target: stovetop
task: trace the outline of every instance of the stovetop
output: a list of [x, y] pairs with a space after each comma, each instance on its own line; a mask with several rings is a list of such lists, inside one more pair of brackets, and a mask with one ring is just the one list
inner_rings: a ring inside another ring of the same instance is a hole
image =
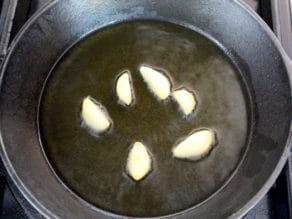
[[[254, 208], [253, 207], [243, 219], [287, 219], [292, 218], [292, 159], [289, 160], [271, 189]], [[279, 35], [281, 31], [290, 31], [291, 35], [291, 25], [289, 26], [289, 22], [275, 19], [283, 14], [286, 8], [285, 2], [279, 9], [275, 3], [277, 0], [243, 0], [247, 3], [258, 13], [269, 26], [273, 30]], [[28, 218], [28, 215], [18, 202], [9, 188], [4, 175], [2, 163], [0, 165], [0, 218], [7, 218], [11, 219], [15, 218], [22, 219]], [[7, 43], [8, 45], [26, 21], [39, 9], [49, 2], [51, 0], [19, 0], [16, 7], [15, 16], [13, 21], [10, 36]], [[0, 8], [1, 14], [5, 14], [7, 9], [8, 2], [13, 0], [0, 0]], [[292, 0], [278, 0], [279, 1], [286, 2], [290, 8], [290, 14], [292, 10]], [[289, 44], [283, 36], [281, 40], [284, 46]], [[276, 11], [282, 10], [281, 13], [276, 16], [272, 13]], [[292, 48], [288, 48], [286, 47], [288, 55], [292, 53]], [[3, 25], [0, 21], [0, 35], [3, 31]], [[279, 23], [284, 23], [284, 29], [282, 24], [280, 29]], [[290, 24], [292, 18], [289, 14]], [[1, 63], [1, 52], [0, 54], [0, 67]]]

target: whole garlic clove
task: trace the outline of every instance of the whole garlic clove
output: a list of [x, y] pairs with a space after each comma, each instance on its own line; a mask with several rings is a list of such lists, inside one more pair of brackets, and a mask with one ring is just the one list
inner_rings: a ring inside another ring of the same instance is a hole
[[207, 155], [211, 150], [216, 143], [216, 137], [215, 132], [209, 129], [204, 129], [195, 132], [185, 138], [172, 149], [172, 153], [175, 158], [191, 160], [193, 161], [198, 160]]
[[133, 104], [135, 98], [134, 96], [134, 92], [132, 84], [132, 80], [130, 75], [130, 71], [126, 70], [119, 75], [116, 82], [116, 94], [119, 100], [119, 103], [123, 104], [121, 105], [129, 106]]
[[151, 170], [152, 168], [152, 160], [150, 155], [146, 147], [143, 143], [139, 142], [135, 142], [129, 152], [126, 168], [128, 174], [133, 180], [138, 181], [142, 180]]
[[171, 82], [169, 78], [165, 75], [162, 73], [147, 66], [142, 65], [139, 70], [142, 76], [150, 91], [160, 100], [164, 100], [168, 98], [171, 92]]
[[95, 133], [98, 134], [102, 133], [106, 131], [111, 127], [112, 123], [112, 121], [109, 116], [105, 108], [97, 101], [92, 98], [92, 97], [89, 96], [85, 98], [84, 99], [82, 103], [81, 116], [83, 123], [84, 124], [91, 130]]
[[194, 93], [190, 91], [185, 88], [181, 88], [176, 90], [172, 93], [172, 96], [179, 106], [180, 109], [185, 116], [188, 116], [193, 113], [196, 107], [197, 103]]

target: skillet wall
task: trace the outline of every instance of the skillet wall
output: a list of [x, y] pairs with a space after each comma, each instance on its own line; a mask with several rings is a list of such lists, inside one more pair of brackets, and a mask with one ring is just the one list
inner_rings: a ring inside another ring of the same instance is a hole
[[276, 167], [280, 167], [286, 159], [282, 155], [286, 149], [286, 141], [289, 134], [291, 114], [291, 92], [286, 68], [281, 55], [270, 36], [253, 17], [235, 1], [229, 0], [192, 0], [183, 1], [167, 0], [163, 1], [135, 0], [106, 1], [90, 0], [60, 0], [38, 17], [34, 18], [13, 44], [12, 49], [5, 63], [0, 94], [0, 123], [2, 142], [1, 152], [2, 158], [11, 177], [23, 194], [42, 214], [49, 217], [76, 218], [89, 218], [107, 214], [91, 207], [67, 191], [58, 181], [48, 166], [44, 158], [39, 141], [37, 126], [37, 113], [39, 96], [45, 80], [51, 68], [60, 55], [74, 42], [89, 32], [111, 23], [124, 20], [140, 18], [156, 18], [191, 24], [212, 36], [226, 47], [230, 54], [234, 56], [251, 88], [253, 103], [253, 130], [250, 147], [247, 156], [239, 170], [228, 185], [207, 202], [192, 211], [187, 211], [183, 217], [194, 215], [198, 218], [202, 217], [207, 218], [225, 218], [230, 215], [237, 216], [247, 210], [251, 203], [240, 210], [251, 198], [257, 194], [271, 176]]

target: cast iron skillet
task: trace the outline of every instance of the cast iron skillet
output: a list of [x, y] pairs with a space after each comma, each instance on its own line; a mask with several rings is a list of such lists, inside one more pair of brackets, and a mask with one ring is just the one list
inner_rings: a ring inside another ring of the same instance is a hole
[[38, 134], [37, 117], [39, 97], [45, 81], [50, 70], [56, 61], [68, 47], [88, 33], [110, 24], [128, 20], [141, 19], [162, 20], [181, 24], [190, 28], [194, 27], [199, 29], [225, 47], [230, 55], [239, 67], [248, 86], [252, 104], [252, 131], [249, 141], [249, 148], [245, 157], [237, 171], [227, 185], [217, 192], [206, 201], [195, 207], [164, 217], [187, 218], [224, 218], [229, 217], [236, 218], [243, 215], [259, 200], [270, 187], [282, 168], [288, 156], [289, 136], [291, 117], [291, 91], [285, 54], [276, 39], [266, 25], [253, 13], [246, 8], [240, 1], [224, 0], [217, 0], [177, 1], [173, 0], [159, 1], [124, 1], [63, 0], [53, 2], [31, 19], [14, 41], [4, 64], [1, 76], [0, 101], [1, 156], [8, 173], [17, 188], [27, 200], [41, 215], [51, 218], [88, 218], [97, 217], [116, 218], [116, 215], [94, 207], [71, 193], [66, 188], [55, 176], [44, 157]]

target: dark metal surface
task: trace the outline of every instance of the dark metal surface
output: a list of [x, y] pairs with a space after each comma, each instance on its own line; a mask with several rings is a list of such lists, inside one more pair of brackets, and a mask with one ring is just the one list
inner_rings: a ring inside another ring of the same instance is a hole
[[[245, 217], [246, 219], [253, 218], [270, 219], [274, 218], [278, 218], [285, 219], [292, 218], [292, 186], [291, 182], [292, 178], [292, 165], [291, 167], [292, 159], [290, 155], [287, 163], [284, 168], [282, 172], [271, 189], [255, 207], [249, 211], [249, 212]], [[246, 1], [263, 19], [276, 34], [280, 41], [286, 51], [292, 50], [291, 35], [291, 25], [292, 19], [291, 8], [287, 7], [287, 5], [291, 5], [292, 1], [290, 0], [273, 0], [269, 1], [247, 0]], [[284, 37], [279, 36], [284, 34]], [[286, 40], [283, 44], [283, 39]]]
[[284, 169], [279, 176], [274, 184], [270, 190], [260, 202], [252, 209], [248, 212], [248, 214], [243, 218], [246, 219], [255, 219], [253, 218], [268, 219], [278, 218], [285, 219], [290, 219], [291, 217], [291, 212], [289, 206], [289, 202], [290, 204], [289, 198], [291, 198], [289, 192], [287, 192], [287, 185], [286, 181], [287, 173], [287, 166], [285, 166]]
[[[0, 68], [8, 48], [8, 43], [12, 41], [15, 36], [20, 30], [26, 21], [38, 10], [39, 10], [47, 4], [49, 4], [51, 0], [22, 0], [20, 5], [17, 0], [4, 0], [0, 2], [0, 21], [0, 34], [3, 44], [1, 45]], [[1, 161], [0, 164], [0, 218], [7, 218], [12, 219], [43, 218], [32, 206], [20, 193], [12, 182], [8, 182], [9, 178], [6, 177], [6, 171]]]
[[23, 209], [17, 202], [15, 198], [10, 191], [7, 186], [3, 189], [4, 194], [3, 192], [2, 196], [3, 198], [3, 204], [2, 202], [1, 209], [0, 218], [19, 219], [27, 219], [28, 217], [26, 213]]
[[257, 13], [265, 22], [272, 30], [273, 28], [273, 22], [271, 12], [271, 1], [269, 0], [243, 0], [244, 2], [248, 4], [248, 6], [252, 8], [253, 10], [257, 12]]
[[[40, 17], [35, 23], [31, 25], [16, 43], [10, 56], [10, 61], [6, 63], [7, 73], [3, 79], [1, 102], [1, 130], [4, 143], [10, 147], [5, 149], [4, 159], [12, 177], [25, 196], [35, 204], [39, 211], [48, 216], [53, 212], [59, 216], [76, 217], [86, 214], [95, 215], [97, 212], [80, 203], [75, 197], [69, 195], [62, 186], [55, 182], [43, 159], [42, 154], [39, 148], [34, 119], [37, 107], [38, 91], [42, 86], [42, 82], [51, 66], [64, 49], [81, 36], [103, 24], [122, 19], [144, 16], [149, 17], [155, 17], [157, 12], [166, 18], [169, 12], [178, 20], [188, 23], [194, 23], [206, 32], [212, 35], [235, 55], [250, 84], [255, 104], [255, 130], [252, 140], [249, 154], [241, 168], [230, 184], [208, 202], [190, 212], [185, 212], [188, 216], [195, 214], [199, 217], [207, 213], [211, 217], [228, 216], [239, 211], [234, 217], [241, 215], [247, 211], [263, 194], [259, 194], [258, 191], [265, 192], [272, 183], [284, 162], [286, 158], [281, 156], [285, 150], [287, 131], [290, 127], [291, 93], [287, 79], [286, 70], [279, 49], [271, 38], [271, 33], [259, 25], [253, 17], [236, 4], [226, 1], [221, 5], [217, 5], [218, 1], [205, 2], [200, 0], [197, 7], [188, 4], [186, 8], [174, 7], [169, 8], [167, 12], [159, 2], [157, 7], [147, 3], [139, 5], [143, 7], [144, 11], [139, 7], [126, 7], [128, 3], [114, 5], [111, 12], [108, 7], [100, 11], [102, 16], [96, 14], [94, 9], [102, 9], [102, 5], [97, 4], [86, 8], [86, 3], [66, 4], [59, 2], [59, 3]], [[266, 55], [251, 60], [251, 56], [256, 52]], [[248, 200], [258, 194], [243, 210], [239, 210]], [[73, 17], [72, 11], [76, 8], [80, 9], [77, 18]], [[119, 13], [111, 13], [117, 11], [121, 7], [131, 8]], [[232, 13], [227, 16], [224, 9], [228, 5]], [[190, 16], [194, 11], [198, 13], [195, 22]], [[253, 38], [253, 35], [261, 36], [260, 42]], [[9, 128], [13, 129], [15, 136], [11, 137]], [[169, 0], [170, 6], [176, 6], [175, 2]], [[19, 57], [31, 57], [23, 60]], [[234, 16], [240, 16], [235, 21]], [[271, 173], [276, 169], [271, 179]], [[28, 194], [27, 189], [34, 195]], [[246, 29], [242, 30], [247, 22]], [[20, 70], [24, 75], [19, 75]], [[25, 189], [20, 182], [24, 183]], [[12, 172], [11, 163], [14, 168]]]
[[273, 8], [273, 20], [275, 28], [275, 32], [290, 59], [292, 59], [292, 7], [292, 1], [290, 0], [272, 0]]
[[3, 59], [7, 52], [7, 49], [9, 42], [11, 30], [13, 20], [17, 4], [17, 0], [4, 0], [1, 4], [0, 24], [0, 66]]

